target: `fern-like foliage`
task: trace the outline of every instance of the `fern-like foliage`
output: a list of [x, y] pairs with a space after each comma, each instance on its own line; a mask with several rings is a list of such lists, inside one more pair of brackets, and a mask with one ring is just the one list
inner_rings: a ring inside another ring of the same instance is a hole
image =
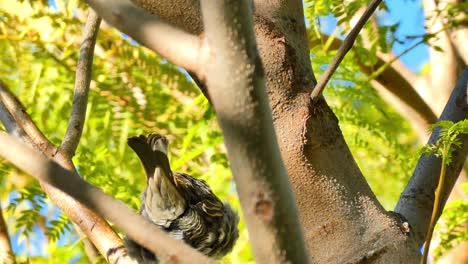
[[456, 123], [448, 120], [442, 120], [431, 126], [431, 130], [434, 131], [439, 130], [439, 137], [435, 143], [433, 144], [426, 145], [422, 148], [421, 153], [427, 155], [434, 154], [436, 157], [443, 158], [445, 165], [449, 165], [452, 161], [453, 153], [457, 148], [461, 147], [461, 141], [459, 136], [462, 134], [468, 134], [468, 120], [464, 120]]

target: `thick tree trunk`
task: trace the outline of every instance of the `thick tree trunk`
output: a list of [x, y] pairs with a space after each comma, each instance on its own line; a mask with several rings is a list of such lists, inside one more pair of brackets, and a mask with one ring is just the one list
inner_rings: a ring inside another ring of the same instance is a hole
[[[254, 25], [267, 83], [267, 89], [275, 127], [282, 156], [294, 190], [307, 243], [314, 263], [346, 263], [378, 258], [411, 263], [417, 256], [417, 249], [400, 230], [396, 221], [387, 214], [375, 197], [354, 160], [338, 126], [338, 120], [322, 98], [313, 106], [309, 96], [316, 82], [310, 63], [308, 44], [301, 0], [287, 2], [279, 1], [255, 1]], [[167, 1], [136, 1], [150, 11], [192, 33], [200, 33], [202, 27], [196, 17], [175, 17], [171, 9], [161, 8]], [[192, 7], [185, 1], [171, 1], [171, 5], [176, 6], [182, 3], [188, 14], [198, 14], [199, 6], [198, 1], [191, 1]]]

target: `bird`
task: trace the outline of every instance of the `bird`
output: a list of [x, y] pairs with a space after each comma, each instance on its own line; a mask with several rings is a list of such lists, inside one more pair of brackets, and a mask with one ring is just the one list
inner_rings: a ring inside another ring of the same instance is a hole
[[[238, 225], [239, 217], [236, 211], [227, 203], [223, 203], [213, 192], [206, 182], [183, 173], [172, 171], [170, 165], [168, 157], [168, 147], [169, 143], [166, 137], [155, 133], [146, 136], [142, 135], [128, 138], [127, 142], [130, 147], [138, 156], [144, 168], [146, 175], [146, 187], [141, 196], [141, 204], [139, 213], [144, 217], [176, 239], [183, 241], [200, 252], [212, 258], [219, 259], [231, 251], [239, 235]], [[127, 237], [124, 240], [129, 256], [139, 263], [155, 264], [160, 263], [156, 255]]]

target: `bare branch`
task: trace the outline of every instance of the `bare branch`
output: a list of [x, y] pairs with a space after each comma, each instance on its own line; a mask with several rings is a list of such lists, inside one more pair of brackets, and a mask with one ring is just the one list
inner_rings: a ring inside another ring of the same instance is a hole
[[[375, 81], [382, 85], [384, 87], [391, 93], [397, 97], [408, 107], [412, 109], [424, 120], [426, 128], [431, 124], [435, 123], [437, 120], [436, 116], [429, 106], [418, 93], [413, 85], [416, 84], [411, 75], [405, 74], [405, 70], [399, 62], [395, 60], [391, 65], [388, 61], [394, 59], [394, 56], [390, 55], [384, 56], [380, 55], [377, 62], [374, 66], [378, 68], [386, 67], [381, 73], [375, 77]], [[372, 68], [363, 64], [362, 62], [358, 62], [362, 71], [369, 76], [373, 74]]]
[[90, 184], [81, 178], [75, 173], [71, 172], [5, 133], [0, 133], [0, 156], [10, 161], [20, 169], [33, 176], [40, 181], [50, 185], [66, 193], [98, 214], [114, 223], [117, 227], [135, 241], [157, 254], [157, 256], [171, 263], [214, 263], [210, 259], [195, 250], [182, 242], [171, 237], [163, 231], [146, 219], [134, 212], [123, 203], [104, 193], [96, 187]]
[[83, 40], [81, 45], [80, 52], [76, 73], [75, 87], [71, 112], [69, 122], [65, 136], [60, 147], [70, 158], [73, 157], [78, 146], [84, 126], [87, 106], [89, 89], [91, 78], [94, 48], [101, 20], [94, 11], [95, 10], [90, 9], [85, 27]]
[[15, 256], [12, 249], [10, 239], [8, 232], [8, 229], [4, 218], [3, 215], [1, 207], [0, 208], [0, 263], [8, 264], [12, 264], [16, 263]]
[[360, 31], [370, 17], [376, 9], [382, 0], [372, 0], [368, 7], [362, 16], [357, 23], [344, 40], [342, 44], [338, 50], [336, 55], [329, 66], [324, 73], [315, 87], [311, 94], [311, 99], [315, 102], [320, 95], [333, 74], [336, 70], [346, 54], [351, 48]]
[[[2, 122], [4, 126], [9, 133], [14, 135], [16, 136], [18, 130], [20, 129], [16, 123], [16, 122], [14, 119], [5, 107], [5, 106], [1, 100], [0, 101], [0, 119]], [[1, 83], [0, 86], [2, 85]]]
[[310, 263], [305, 245], [297, 209], [277, 142], [265, 86], [264, 75], [256, 44], [252, 23], [251, 4], [247, 1], [221, 1], [203, 0], [201, 2], [206, 36], [212, 56], [205, 65], [207, 74], [208, 89], [224, 135], [229, 159], [252, 243], [254, 254], [258, 263]]
[[[424, 242], [425, 234], [430, 220], [435, 197], [434, 192], [437, 187], [439, 173], [441, 168], [441, 159], [432, 155], [430, 156], [421, 156], [411, 179], [401, 195], [397, 205], [395, 211], [405, 216], [413, 228], [415, 238], [420, 245]], [[448, 120], [457, 122], [468, 118], [468, 67], [466, 67], [454, 90], [439, 120]], [[459, 175], [468, 154], [468, 135], [461, 136], [462, 147], [454, 152], [452, 162], [448, 167], [446, 173], [446, 184], [443, 193], [443, 197], [442, 208]], [[434, 130], [427, 144], [433, 144], [438, 140], [440, 130]]]
[[[25, 142], [31, 143], [24, 130], [17, 124], [15, 119], [14, 118], [6, 108], [3, 102], [0, 97], [0, 119], [2, 123], [5, 127], [8, 132], [16, 137], [22, 139], [24, 143]], [[0, 86], [2, 85], [0, 80]]]
[[[426, 138], [426, 132], [430, 125], [435, 123], [438, 119], [430, 107], [415, 89], [419, 79], [411, 72], [399, 61], [394, 61], [390, 65], [389, 62], [396, 56], [388, 54], [377, 54], [377, 62], [373, 65], [369, 66], [358, 60], [357, 62], [362, 72], [369, 76], [373, 74], [374, 70], [382, 68], [384, 70], [370, 82], [373, 86], [389, 104], [394, 105], [396, 110], [403, 116], [409, 119], [415, 130], [425, 142]], [[331, 42], [329, 49], [334, 50], [338, 49], [342, 43], [342, 39], [334, 38]], [[321, 43], [315, 39], [309, 38], [309, 46], [312, 47]], [[320, 35], [326, 42], [331, 37], [325, 34]], [[388, 64], [388, 67], [383, 66]]]
[[[129, 263], [129, 258], [127, 255], [121, 239], [105, 221], [93, 212], [72, 198], [61, 191], [47, 184], [41, 182], [42, 187], [52, 201], [69, 216], [72, 221], [79, 226], [80, 230], [92, 241], [102, 255], [111, 263]], [[57, 148], [49, 141], [45, 137], [26, 112], [19, 101], [7, 88], [0, 80], [0, 106], [6, 106], [2, 103], [8, 102], [8, 107], [3, 108], [7, 110], [6, 114], [0, 115], [2, 122], [11, 122], [15, 120], [19, 138], [25, 142], [39, 150], [51, 158], [53, 158], [68, 170], [74, 172], [75, 168], [71, 160], [62, 152], [57, 152]]]
[[9, 112], [11, 117], [13, 117], [17, 125], [23, 129], [25, 133], [29, 136], [39, 149], [48, 155], [53, 156], [55, 153], [55, 148], [38, 128], [27, 113], [23, 106], [15, 96], [9, 91], [4, 83], [0, 80], [0, 101], [2, 101], [5, 108]]
[[163, 21], [159, 18], [150, 14], [143, 9], [134, 5], [128, 0], [115, 0], [111, 1], [99, 0], [88, 0], [88, 2], [93, 9], [109, 23], [124, 33], [128, 35], [143, 45], [154, 51], [174, 64], [195, 73], [199, 72], [200, 48], [200, 39]]

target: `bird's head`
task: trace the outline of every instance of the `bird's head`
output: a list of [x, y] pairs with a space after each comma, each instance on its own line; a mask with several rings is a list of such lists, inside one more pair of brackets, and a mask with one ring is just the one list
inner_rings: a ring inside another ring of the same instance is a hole
[[160, 151], [166, 155], [168, 154], [168, 145], [169, 143], [166, 137], [159, 134], [152, 134], [147, 138], [148, 142], [148, 143], [151, 147], [153, 151]]

